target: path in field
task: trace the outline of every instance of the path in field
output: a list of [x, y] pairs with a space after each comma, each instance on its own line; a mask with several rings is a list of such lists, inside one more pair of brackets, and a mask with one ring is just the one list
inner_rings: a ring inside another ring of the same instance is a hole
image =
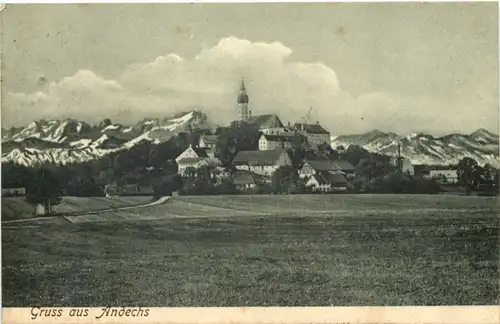
[[140, 205], [120, 207], [84, 212], [69, 216], [59, 217], [36, 218], [30, 220], [52, 219], [51, 223], [58, 221], [70, 222], [74, 224], [87, 223], [135, 221], [157, 221], [178, 218], [203, 218], [207, 219], [253, 217], [334, 217], [357, 216], [370, 218], [370, 222], [382, 221], [388, 217], [397, 217], [405, 210], [412, 210], [414, 214], [423, 215], [439, 215], [446, 210], [453, 209], [453, 214], [457, 217], [473, 213], [477, 215], [490, 213], [496, 204], [486, 203], [485, 199], [468, 199], [468, 197], [452, 197], [417, 195], [332, 195], [254, 196], [184, 196], [168, 199], [172, 197], [163, 197], [154, 202]]
[[[149, 207], [159, 205], [164, 203], [171, 197], [162, 197], [157, 200], [146, 204], [130, 206], [118, 207], [86, 212], [81, 212], [71, 216], [64, 216], [64, 220], [65, 219], [72, 223], [76, 223], [80, 217], [90, 216], [95, 215], [102, 213], [121, 211]], [[4, 227], [3, 224], [12, 224], [30, 222], [42, 220], [49, 220], [60, 219], [62, 216], [49, 216], [47, 217], [36, 217], [24, 219], [6, 221], [2, 221], [2, 229], [22, 228], [27, 226], [10, 226]]]

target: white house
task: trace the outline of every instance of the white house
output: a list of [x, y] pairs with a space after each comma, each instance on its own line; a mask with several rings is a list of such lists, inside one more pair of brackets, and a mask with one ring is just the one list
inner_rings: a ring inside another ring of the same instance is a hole
[[218, 136], [216, 135], [210, 135], [204, 134], [200, 136], [200, 137], [198, 145], [201, 148], [208, 148], [212, 149], [215, 148], [217, 142]]
[[294, 125], [294, 129], [295, 129], [306, 137], [308, 142], [311, 146], [317, 146], [325, 143], [330, 144], [330, 133], [319, 124], [320, 123], [314, 124], [297, 123]]
[[3, 197], [20, 196], [25, 196], [26, 194], [26, 189], [24, 188], [2, 188], [1, 192], [1, 196]]
[[292, 148], [292, 138], [289, 136], [272, 135], [262, 134], [259, 140], [259, 150], [263, 151], [266, 150], [274, 150], [279, 148], [283, 148], [287, 149]]
[[215, 166], [215, 167], [220, 165], [220, 161], [214, 157], [210, 150], [202, 148], [194, 148], [190, 145], [187, 149], [178, 156], [175, 160], [178, 166], [178, 173], [183, 176], [185, 171], [189, 166], [195, 169], [199, 169], [203, 166]]
[[458, 182], [458, 175], [457, 170], [448, 169], [446, 170], [431, 170], [429, 174], [429, 179], [434, 179], [441, 183], [446, 183], [453, 184]]
[[343, 192], [348, 191], [349, 183], [341, 173], [320, 172], [313, 175], [307, 179], [305, 186], [311, 188], [313, 192]]
[[237, 189], [243, 191], [244, 191], [257, 188], [257, 183], [255, 178], [255, 174], [245, 171], [238, 171], [234, 174], [233, 181], [233, 182]]
[[274, 150], [252, 151], [240, 151], [233, 160], [233, 164], [237, 170], [246, 170], [261, 175], [269, 176], [280, 167], [285, 166], [291, 166], [292, 162], [290, 157], [286, 151], [282, 149], [278, 149]]
[[305, 178], [322, 172], [339, 173], [343, 174], [348, 177], [354, 174], [355, 168], [348, 161], [340, 160], [336, 161], [326, 160], [306, 160], [298, 174], [301, 178]]

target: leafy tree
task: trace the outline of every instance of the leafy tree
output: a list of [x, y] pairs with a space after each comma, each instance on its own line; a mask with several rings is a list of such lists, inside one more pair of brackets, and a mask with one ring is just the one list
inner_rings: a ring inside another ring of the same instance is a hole
[[32, 178], [33, 174], [33, 170], [22, 165], [15, 163], [10, 162], [8, 163], [2, 163], [1, 174], [2, 172], [2, 188], [24, 188], [28, 185]]
[[297, 170], [294, 168], [289, 166], [285, 166], [277, 169], [272, 175], [272, 188], [273, 192], [278, 193], [298, 193], [301, 187], [299, 183], [299, 178]]
[[457, 167], [457, 171], [458, 179], [459, 183], [467, 188], [468, 192], [477, 186], [480, 180], [480, 171], [479, 166], [477, 162], [471, 158], [466, 157], [459, 161]]
[[45, 208], [46, 214], [51, 214], [51, 206], [56, 204], [60, 202], [61, 196], [61, 187], [59, 181], [56, 176], [52, 172], [47, 169], [40, 169], [35, 172], [35, 174], [26, 190], [26, 197], [27, 201], [33, 204], [43, 204]]
[[239, 151], [254, 150], [258, 148], [258, 141], [261, 135], [258, 129], [258, 126], [242, 122], [233, 122], [230, 126], [221, 130], [216, 145], [216, 150], [215, 148], [216, 155], [221, 161], [223, 166], [228, 166], [237, 154]]
[[370, 158], [370, 154], [368, 151], [361, 147], [356, 145], [350, 145], [346, 151], [345, 150], [344, 158], [353, 165], [355, 166], [363, 159], [368, 159]]

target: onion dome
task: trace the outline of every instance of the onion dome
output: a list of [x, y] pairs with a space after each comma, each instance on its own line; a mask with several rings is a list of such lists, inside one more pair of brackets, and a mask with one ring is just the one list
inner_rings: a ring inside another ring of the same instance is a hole
[[243, 103], [247, 104], [249, 102], [249, 98], [246, 92], [246, 91], [243, 80], [242, 81], [240, 91], [240, 92], [237, 99], [237, 103], [239, 104], [243, 104]]

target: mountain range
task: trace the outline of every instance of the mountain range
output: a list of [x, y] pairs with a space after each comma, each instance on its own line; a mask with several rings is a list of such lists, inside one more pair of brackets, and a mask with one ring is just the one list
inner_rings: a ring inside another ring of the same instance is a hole
[[[94, 160], [116, 151], [127, 150], [146, 141], [156, 144], [162, 143], [183, 132], [213, 130], [217, 126], [210, 122], [207, 115], [199, 111], [191, 111], [164, 118], [145, 119], [132, 126], [112, 123], [108, 118], [95, 125], [71, 119], [61, 120], [42, 120], [33, 122], [27, 126], [2, 130], [2, 162], [13, 162], [29, 166], [45, 163], [67, 164]], [[401, 151], [401, 155], [411, 160], [413, 164], [456, 164], [462, 157], [470, 157], [482, 164], [489, 163], [496, 166], [500, 166], [499, 149], [499, 136], [484, 129], [480, 129], [470, 134], [454, 134], [438, 137], [420, 133], [401, 136], [393, 133], [376, 130], [364, 134], [333, 136], [331, 143], [333, 148], [343, 147], [347, 149], [351, 145], [358, 145], [370, 151], [396, 157], [399, 144]]]
[[356, 135], [351, 135], [333, 136], [331, 140], [331, 144], [334, 149], [340, 146], [347, 148], [351, 145], [357, 145], [362, 147], [369, 151], [391, 156], [397, 156], [399, 147], [402, 156], [408, 158], [414, 164], [441, 165], [457, 164], [463, 157], [469, 157], [477, 161], [481, 164], [488, 163], [495, 166], [500, 166], [499, 149], [499, 135], [490, 132], [484, 129], [479, 129], [474, 132], [469, 134], [451, 134], [439, 137], [435, 137], [424, 133], [415, 133], [401, 136], [394, 133], [377, 130], [362, 134]]
[[161, 119], [145, 119], [132, 126], [117, 124], [112, 123], [108, 118], [95, 125], [91, 125], [85, 122], [70, 119], [62, 120], [42, 120], [33, 122], [26, 127], [12, 128], [8, 130], [2, 130], [2, 162], [12, 162], [28, 166], [46, 163], [62, 164], [84, 162], [100, 158], [110, 153], [122, 150], [126, 150], [146, 141], [158, 144], [166, 141], [182, 132], [189, 132], [193, 130], [207, 130], [214, 129], [215, 125], [211, 124], [206, 115], [198, 111], [192, 111]]

